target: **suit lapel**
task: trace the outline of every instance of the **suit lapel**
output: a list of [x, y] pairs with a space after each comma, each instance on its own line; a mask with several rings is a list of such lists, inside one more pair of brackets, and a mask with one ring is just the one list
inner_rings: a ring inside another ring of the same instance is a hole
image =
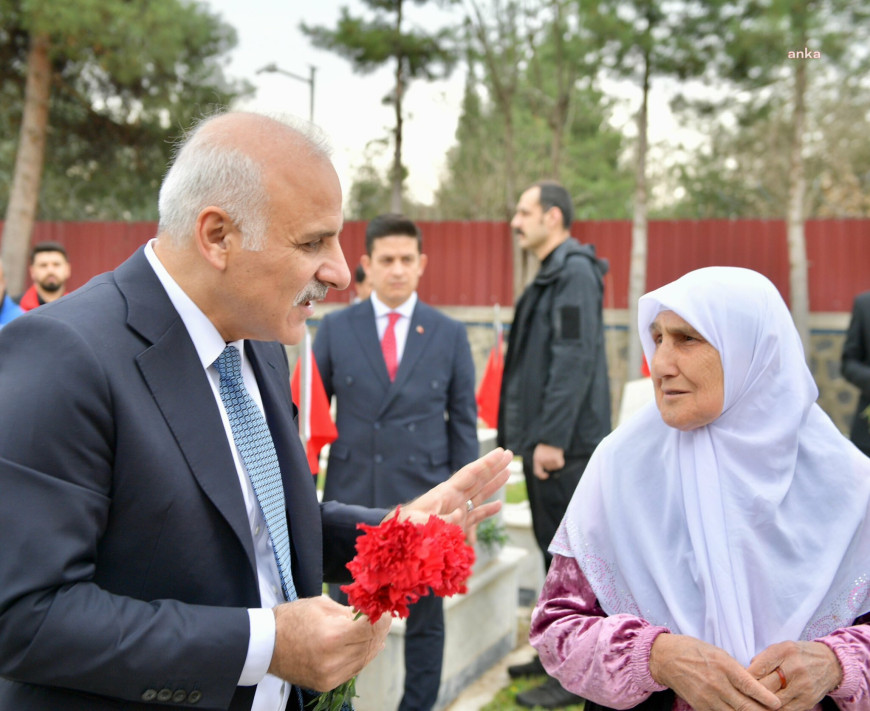
[[252, 571], [256, 575], [253, 547], [245, 506], [229, 444], [224, 437], [214, 435], [224, 431], [216, 401], [193, 344], [182, 321], [140, 249], [130, 260], [116, 270], [115, 279], [128, 304], [128, 325], [152, 343], [136, 359], [142, 376], [192, 472], [203, 491], [231, 527], [247, 555]]
[[360, 345], [362, 351], [379, 381], [385, 390], [391, 386], [377, 332], [374, 311], [371, 301], [367, 301], [362, 304], [351, 320], [352, 329]]

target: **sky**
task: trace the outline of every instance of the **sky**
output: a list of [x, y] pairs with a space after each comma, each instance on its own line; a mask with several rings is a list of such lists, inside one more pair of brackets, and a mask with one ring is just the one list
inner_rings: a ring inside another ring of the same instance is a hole
[[[269, 113], [289, 113], [307, 119], [309, 115], [310, 87], [310, 67], [314, 65], [314, 122], [330, 137], [334, 151], [333, 159], [346, 197], [358, 167], [366, 162], [366, 146], [372, 140], [388, 141], [394, 122], [393, 108], [382, 104], [382, 99], [393, 86], [390, 67], [365, 75], [352, 73], [350, 62], [334, 53], [314, 48], [299, 28], [300, 22], [335, 27], [343, 4], [353, 13], [362, 14], [362, 5], [351, 0], [294, 0], [203, 0], [205, 4], [236, 29], [239, 41], [224, 71], [229, 77], [247, 80], [257, 88], [254, 97], [236, 107]], [[453, 143], [461, 104], [465, 76], [457, 70], [449, 80], [436, 82], [414, 81], [406, 94], [403, 161], [409, 170], [407, 186], [414, 200], [429, 203], [444, 168], [446, 152]], [[420, 8], [408, 2], [408, 26], [420, 25], [430, 29], [448, 24], [456, 15], [433, 6]], [[376, 165], [388, 167], [392, 154], [392, 141], [378, 148]], [[273, 63], [282, 70], [305, 78], [301, 80], [279, 73], [257, 73], [258, 69]]]

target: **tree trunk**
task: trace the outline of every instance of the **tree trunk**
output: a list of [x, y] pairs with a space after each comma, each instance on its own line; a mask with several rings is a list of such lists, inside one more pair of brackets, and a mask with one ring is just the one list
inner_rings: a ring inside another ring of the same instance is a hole
[[[504, 153], [505, 165], [505, 218], [507, 222], [511, 221], [519, 195], [519, 190], [517, 184], [514, 148], [514, 131], [511, 111], [512, 101], [508, 102], [500, 108], [504, 117], [505, 139]], [[518, 237], [511, 231], [513, 278], [513, 290], [514, 302], [518, 299], [526, 285], [528, 266], [526, 260], [526, 252], [520, 247]]]
[[2, 257], [9, 294], [17, 294], [23, 290], [28, 252], [37, 211], [44, 160], [50, 94], [51, 72], [49, 57], [50, 42], [46, 35], [31, 36], [28, 58], [24, 108], [12, 183], [2, 237]]
[[[391, 211], [395, 213], [401, 213], [403, 200], [403, 176], [402, 155], [403, 129], [402, 102], [404, 89], [403, 62], [404, 56], [400, 55], [396, 57], [395, 92], [394, 100], [395, 116], [395, 140], [393, 164], [390, 175], [391, 183]], [[402, 12], [402, 0], [397, 3], [396, 34], [397, 38], [401, 36]]]
[[805, 61], [794, 62], [795, 71], [793, 121], [789, 175], [789, 186], [787, 232], [790, 273], [790, 306], [793, 320], [803, 344], [805, 354], [809, 355], [810, 349], [808, 282], [808, 269], [804, 225], [804, 203], [806, 184], [803, 156], [803, 139], [805, 120], [805, 96], [807, 80]]
[[646, 53], [644, 59], [644, 71], [642, 91], [642, 102], [637, 116], [638, 138], [636, 165], [636, 182], [634, 202], [628, 297], [629, 315], [628, 332], [629, 336], [627, 362], [626, 381], [639, 378], [642, 358], [642, 348], [637, 328], [638, 300], [646, 291], [647, 245], [647, 192], [645, 171], [647, 148], [648, 101], [650, 83], [650, 53]]

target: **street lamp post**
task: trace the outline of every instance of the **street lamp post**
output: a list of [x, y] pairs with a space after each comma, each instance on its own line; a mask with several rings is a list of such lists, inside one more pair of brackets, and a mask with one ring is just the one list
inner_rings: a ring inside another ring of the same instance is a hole
[[315, 73], [316, 69], [315, 65], [309, 65], [310, 69], [310, 74], [308, 78], [283, 69], [278, 67], [276, 63], [270, 63], [257, 70], [255, 74], [268, 73], [279, 73], [301, 81], [309, 85], [309, 121], [313, 124], [314, 118]]

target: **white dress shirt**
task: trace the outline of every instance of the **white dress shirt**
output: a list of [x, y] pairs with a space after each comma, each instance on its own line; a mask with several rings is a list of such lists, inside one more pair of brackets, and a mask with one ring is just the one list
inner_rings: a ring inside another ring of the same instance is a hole
[[400, 318], [396, 322], [394, 328], [397, 351], [397, 364], [401, 364], [403, 353], [407, 339], [411, 320], [418, 298], [416, 291], [404, 302], [396, 308], [392, 309], [381, 301], [373, 291], [370, 298], [372, 302], [379, 341], [382, 339], [389, 322], [389, 314], [393, 312], [400, 314]]
[[252, 711], [284, 711], [291, 688], [289, 684], [267, 672], [274, 650], [276, 626], [272, 607], [284, 601], [279, 572], [265, 520], [243, 462], [236, 447], [228, 417], [219, 392], [219, 375], [213, 364], [227, 345], [234, 345], [241, 354], [241, 368], [245, 387], [259, 408], [263, 410], [262, 400], [251, 365], [245, 354], [243, 340], [227, 344], [209, 319], [180, 287], [160, 262], [154, 251], [152, 239], [145, 247], [145, 255], [186, 327], [211, 385], [230, 446], [244, 499], [254, 547], [259, 588], [262, 608], [248, 609], [251, 633], [246, 660], [239, 681], [240, 686], [257, 685]]

